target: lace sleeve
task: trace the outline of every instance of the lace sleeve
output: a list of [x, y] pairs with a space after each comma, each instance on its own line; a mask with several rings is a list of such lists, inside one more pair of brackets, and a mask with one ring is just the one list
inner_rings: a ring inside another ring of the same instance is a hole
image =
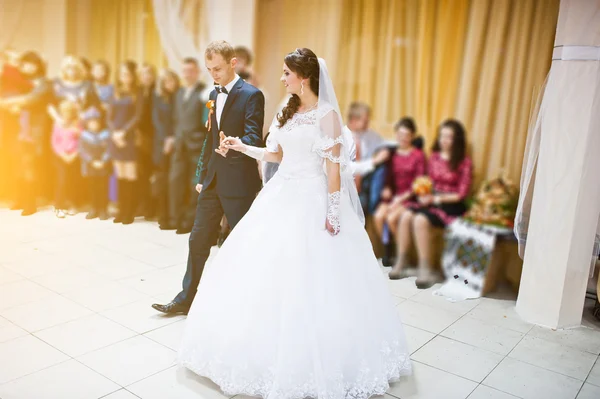
[[365, 222], [364, 215], [353, 177], [350, 159], [352, 136], [343, 134], [341, 113], [331, 78], [325, 61], [319, 57], [319, 96], [316, 114], [317, 118], [316, 125], [320, 133], [313, 144], [313, 151], [324, 160], [328, 182], [328, 210], [327, 219], [337, 232], [340, 228], [340, 215], [343, 211], [344, 205], [348, 201], [362, 224]]

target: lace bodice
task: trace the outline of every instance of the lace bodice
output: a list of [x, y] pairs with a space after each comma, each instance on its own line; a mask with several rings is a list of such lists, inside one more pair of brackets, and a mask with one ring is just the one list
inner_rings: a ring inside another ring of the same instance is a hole
[[277, 146], [281, 146], [283, 153], [283, 158], [278, 171], [279, 176], [290, 178], [308, 178], [324, 176], [323, 163], [323, 158], [317, 151], [320, 134], [317, 124], [317, 110], [313, 110], [305, 113], [297, 113], [282, 127], [277, 129], [273, 129], [267, 141], [267, 148], [276, 150]]

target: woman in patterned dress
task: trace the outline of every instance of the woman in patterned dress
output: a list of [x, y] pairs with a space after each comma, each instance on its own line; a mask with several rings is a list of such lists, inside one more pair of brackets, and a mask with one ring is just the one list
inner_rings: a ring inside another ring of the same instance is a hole
[[426, 168], [426, 161], [425, 156], [422, 151], [414, 147], [413, 142], [416, 132], [416, 125], [412, 118], [406, 117], [399, 120], [396, 124], [394, 130], [397, 136], [398, 146], [396, 151], [389, 162], [389, 166], [386, 175], [386, 181], [384, 189], [382, 193], [382, 202], [377, 209], [374, 216], [376, 230], [381, 238], [383, 236], [384, 226], [386, 223], [393, 234], [397, 233], [398, 223], [408, 201], [413, 197], [412, 186], [414, 179], [425, 174]]
[[432, 149], [428, 164], [428, 175], [433, 183], [433, 194], [418, 197], [417, 201], [409, 202], [406, 206], [409, 210], [403, 213], [399, 226], [398, 251], [398, 260], [390, 275], [391, 280], [408, 276], [405, 271], [407, 253], [414, 240], [419, 258], [416, 284], [418, 288], [425, 289], [440, 281], [441, 277], [432, 267], [432, 257], [431, 232], [433, 228], [443, 228], [466, 211], [466, 206], [464, 202], [470, 191], [472, 179], [472, 161], [466, 154], [466, 148], [465, 129], [460, 122], [451, 119], [443, 122], [438, 129], [438, 136]]

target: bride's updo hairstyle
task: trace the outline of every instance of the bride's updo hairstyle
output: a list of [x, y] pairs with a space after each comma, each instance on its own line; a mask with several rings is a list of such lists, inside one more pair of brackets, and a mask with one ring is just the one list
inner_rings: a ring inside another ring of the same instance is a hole
[[[307, 48], [299, 48], [287, 55], [284, 59], [285, 64], [290, 70], [298, 75], [302, 79], [309, 79], [310, 84], [308, 85], [311, 91], [318, 96], [319, 90], [319, 71], [320, 71], [318, 59], [314, 52]], [[297, 112], [300, 106], [300, 99], [298, 95], [293, 94], [287, 104], [277, 116], [280, 128], [284, 126], [287, 121]], [[305, 86], [305, 90], [309, 88]]]

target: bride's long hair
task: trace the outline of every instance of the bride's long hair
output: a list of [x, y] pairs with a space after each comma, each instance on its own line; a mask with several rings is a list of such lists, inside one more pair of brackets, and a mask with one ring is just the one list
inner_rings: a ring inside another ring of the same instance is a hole
[[[287, 55], [284, 59], [286, 66], [293, 72], [303, 79], [309, 79], [309, 86], [311, 91], [317, 95], [319, 92], [319, 71], [320, 71], [318, 59], [314, 52], [307, 48], [299, 48]], [[279, 128], [283, 127], [287, 121], [293, 117], [300, 107], [300, 97], [294, 93], [290, 98], [287, 104], [277, 116], [279, 124]]]

